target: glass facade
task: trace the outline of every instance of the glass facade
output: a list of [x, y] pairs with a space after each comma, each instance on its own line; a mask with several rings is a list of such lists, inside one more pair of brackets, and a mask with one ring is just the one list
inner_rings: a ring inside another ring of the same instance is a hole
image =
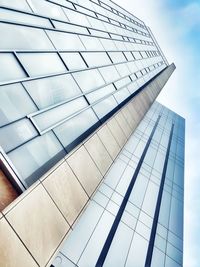
[[[8, 1], [0, 0], [0, 36], [3, 36], [0, 45], [0, 103], [1, 107], [0, 126], [0, 144], [18, 171], [19, 178], [24, 188], [28, 187], [65, 155], [78, 144], [79, 136], [85, 133], [85, 137], [91, 133], [91, 127], [95, 128], [104, 122], [106, 116], [134, 94], [146, 83], [166, 68], [168, 64], [157, 45], [151, 32], [142, 21], [110, 1], [80, 0], [69, 1], [65, 0], [36, 0]], [[12, 140], [9, 139], [12, 133]], [[81, 120], [81, 125], [77, 122]]]
[[109, 266], [166, 267], [183, 267], [183, 206], [184, 184], [184, 144], [185, 122], [183, 118], [157, 102], [155, 102], [152, 106], [119, 154], [96, 192], [93, 196], [78, 222], [74, 226], [53, 264], [56, 267], [77, 266], [81, 267], [100, 266]]
[[151, 31], [144, 22], [109, 0], [14, 0], [10, 1], [0, 0], [0, 92], [0, 212], [0, 221], [1, 247], [0, 265], [5, 266], [16, 267], [16, 262], [22, 267], [32, 266], [73, 267], [111, 266], [122, 267], [181, 267], [183, 250], [184, 130], [184, 119], [160, 104], [154, 101], [175, 68], [174, 64], [169, 65]]

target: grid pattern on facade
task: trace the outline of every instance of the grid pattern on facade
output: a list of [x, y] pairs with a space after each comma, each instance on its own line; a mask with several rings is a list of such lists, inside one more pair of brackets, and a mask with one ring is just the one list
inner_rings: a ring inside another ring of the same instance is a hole
[[2, 37], [0, 45], [0, 104], [1, 108], [0, 125], [0, 144], [17, 170], [25, 188], [42, 175], [37, 172], [40, 167], [45, 166], [43, 172], [68, 153], [71, 148], [70, 144], [94, 126], [99, 124], [105, 116], [152, 78], [166, 67], [167, 62], [156, 45], [150, 32], [143, 22], [110, 1], [98, 1], [36, 0], [8, 1], [0, 0], [0, 33]]
[[175, 113], [156, 102], [151, 108], [118, 156], [81, 218], [73, 228], [72, 232], [66, 240], [53, 264], [54, 267], [73, 266], [95, 266], [96, 263], [114, 220], [122, 202], [127, 188], [140, 159], [145, 146], [159, 115], [162, 115], [156, 129], [138, 175], [127, 205], [120, 222], [103, 266], [144, 266], [156, 207], [163, 169], [170, 138], [170, 133], [173, 125], [173, 134], [171, 139], [164, 185], [153, 250], [151, 267], [182, 267], [183, 245], [183, 227], [182, 223], [183, 219], [184, 149], [184, 136], [185, 128], [184, 119]]

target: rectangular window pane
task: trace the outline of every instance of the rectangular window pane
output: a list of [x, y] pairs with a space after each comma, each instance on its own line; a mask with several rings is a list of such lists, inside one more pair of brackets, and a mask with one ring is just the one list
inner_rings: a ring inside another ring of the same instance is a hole
[[119, 74], [115, 68], [114, 66], [109, 66], [105, 67], [99, 68], [99, 70], [103, 77], [106, 82], [109, 83], [114, 81], [120, 78]]
[[74, 70], [83, 69], [87, 68], [86, 64], [84, 62], [79, 53], [60, 53], [61, 56], [67, 66], [69, 70]]
[[105, 99], [97, 104], [93, 106], [93, 108], [98, 117], [101, 118], [105, 116], [107, 114], [117, 106], [117, 103], [113, 96], [109, 96], [111, 97]]
[[[77, 35], [63, 32], [51, 31], [46, 31], [49, 37], [52, 41], [56, 48], [56, 49], [61, 50], [85, 50], [85, 48], [82, 43], [78, 36]], [[70, 39], [70, 43], [69, 41]]]
[[43, 165], [53, 158], [54, 157], [60, 152], [63, 150], [63, 149], [59, 142], [56, 138], [52, 132], [50, 132], [42, 136], [38, 137], [27, 143], [15, 150], [8, 154], [9, 157], [14, 165], [17, 169], [19, 173], [28, 185], [31, 185], [34, 181], [34, 180], [27, 178], [31, 175]]
[[83, 56], [87, 63], [89, 67], [93, 67], [97, 66], [108, 65], [112, 63], [109, 58], [105, 52], [86, 52], [81, 54], [83, 55]]
[[46, 108], [46, 107], [57, 104], [70, 98], [80, 94], [81, 92], [78, 86], [71, 75], [69, 74], [64, 74], [66, 75], [62, 75], [56, 76], [40, 79], [24, 82], [23, 84], [39, 108], [40, 109]]
[[[11, 10], [4, 9], [0, 8], [0, 16], [2, 20], [6, 20], [16, 22], [23, 23], [31, 25], [36, 25], [42, 27], [47, 27], [52, 28], [52, 26], [49, 20], [47, 19], [23, 13]], [[18, 10], [18, 7], [17, 8]]]
[[88, 110], [84, 111], [78, 115], [67, 121], [61, 125], [55, 128], [54, 131], [57, 136], [63, 145], [66, 147], [83, 133], [96, 123], [98, 120], [92, 109], [86, 109]]
[[54, 49], [53, 45], [52, 44], [48, 38], [43, 30], [34, 28], [17, 25], [13, 25], [4, 23], [0, 23], [0, 36], [6, 36], [6, 38], [1, 38], [0, 47], [0, 49], [24, 49], [22, 50], [33, 49], [35, 50], [40, 49]]
[[29, 0], [28, 2], [31, 7], [36, 14], [45, 15], [43, 16], [51, 17], [55, 17], [62, 20], [67, 20], [67, 19], [65, 15], [60, 6], [53, 4], [47, 1], [35, 0]]
[[98, 100], [111, 93], [115, 91], [115, 89], [113, 85], [111, 84], [109, 85], [104, 87], [100, 89], [96, 90], [95, 91], [88, 94], [86, 96], [90, 103], [92, 103]]
[[7, 152], [12, 149], [20, 145], [34, 137], [38, 135], [37, 132], [31, 123], [28, 119], [23, 119], [21, 120], [16, 122], [2, 128], [0, 128], [0, 140], [2, 148]]
[[[18, 62], [13, 54], [9, 53], [0, 53], [0, 82], [11, 81], [9, 80], [14, 80], [27, 77], [25, 73]], [[1, 38], [4, 39], [6, 38]]]
[[94, 37], [83, 36], [79, 36], [82, 42], [86, 48], [86, 50], [104, 50], [104, 49], [101, 43], [98, 38]]
[[62, 105], [58, 106], [47, 111], [34, 116], [34, 121], [41, 131], [43, 131], [51, 127], [65, 119], [69, 116], [78, 111], [88, 106], [86, 100], [82, 97], [79, 98]]
[[126, 59], [123, 54], [122, 52], [109, 52], [109, 56], [110, 56], [113, 62], [114, 63], [125, 62], [126, 60]]
[[18, 84], [13, 84], [5, 86], [0, 86], [0, 126], [2, 126], [8, 123], [23, 117], [37, 110], [36, 106], [34, 105], [32, 101], [27, 94], [21, 84], [17, 83]]
[[105, 83], [102, 77], [98, 71], [99, 70], [93, 69], [92, 70], [88, 70], [79, 72], [73, 73], [73, 75], [78, 84], [84, 93], [85, 92], [86, 92], [104, 85]]
[[120, 103], [124, 100], [130, 96], [130, 93], [127, 88], [124, 88], [120, 90], [115, 93], [114, 96], [116, 99], [118, 103]]
[[83, 27], [78, 26], [66, 23], [64, 23], [56, 21], [53, 20], [53, 24], [55, 25], [55, 28], [66, 31], [78, 33], [89, 34], [87, 29]]
[[68, 71], [56, 53], [19, 53], [18, 55], [20, 60], [31, 77], [32, 76], [39, 76], [47, 74], [60, 73]]

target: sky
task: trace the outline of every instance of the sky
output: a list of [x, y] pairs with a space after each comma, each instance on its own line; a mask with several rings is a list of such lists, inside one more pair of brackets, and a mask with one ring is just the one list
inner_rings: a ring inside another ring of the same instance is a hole
[[177, 68], [162, 91], [157, 100], [182, 116], [186, 119], [185, 170], [185, 193], [184, 224], [184, 267], [200, 267], [200, 174], [199, 168], [200, 162], [200, 51], [200, 0], [115, 0], [113, 1], [128, 10], [139, 18], [144, 21], [146, 25], [150, 27], [166, 57], [170, 63], [174, 62]]

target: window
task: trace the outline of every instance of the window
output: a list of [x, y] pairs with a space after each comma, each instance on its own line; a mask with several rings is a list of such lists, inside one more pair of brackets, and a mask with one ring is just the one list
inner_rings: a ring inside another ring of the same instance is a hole
[[122, 52], [109, 52], [109, 56], [110, 56], [113, 62], [114, 63], [125, 62], [126, 60], [126, 59], [123, 54]]
[[[46, 31], [49, 37], [52, 41], [57, 49], [60, 50], [85, 50], [85, 49], [82, 43], [77, 35], [63, 32], [51, 31]], [[69, 41], [70, 39], [70, 43]]]
[[25, 142], [38, 135], [36, 130], [28, 119], [23, 119], [21, 120], [16, 122], [2, 128], [0, 128], [0, 135], [1, 145], [3, 149], [7, 152], [24, 143]]
[[97, 104], [93, 106], [93, 108], [98, 117], [101, 118], [105, 116], [107, 114], [117, 106], [117, 103], [113, 96], [111, 96], [107, 98]]
[[73, 76], [84, 93], [85, 92], [86, 92], [104, 85], [105, 83], [103, 79], [98, 70], [94, 69], [90, 70], [82, 71], [74, 73], [73, 72]]
[[105, 52], [86, 52], [82, 53], [82, 54], [86, 61], [89, 67], [100, 66], [104, 65], [108, 65], [112, 63], [111, 62], [109, 58]]
[[109, 85], [104, 87], [100, 89], [94, 91], [86, 95], [87, 98], [90, 103], [92, 103], [98, 100], [111, 93], [115, 91], [115, 89], [113, 85], [111, 84]]
[[68, 68], [70, 70], [84, 69], [88, 67], [86, 65], [79, 53], [60, 53], [61, 56]]
[[[26, 184], [30, 185], [35, 181], [38, 179], [37, 174], [34, 174], [38, 169], [58, 155], [63, 149], [59, 142], [52, 132], [50, 132], [42, 136], [37, 137], [29, 142], [21, 146], [10, 153], [8, 155], [14, 165], [25, 182]], [[31, 177], [32, 174], [35, 177]], [[64, 156], [63, 154], [62, 157]]]
[[64, 74], [66, 75], [61, 75], [40, 79], [24, 82], [23, 84], [35, 102], [39, 108], [40, 109], [42, 109], [59, 103], [67, 100], [67, 99], [75, 96], [81, 94], [81, 92], [78, 86], [71, 75], [72, 74]]
[[86, 50], [104, 50], [104, 49], [101, 43], [98, 38], [94, 37], [84, 36], [79, 36], [82, 42], [86, 48]]
[[63, 145], [66, 147], [83, 133], [96, 123], [98, 120], [92, 109], [86, 109], [88, 110], [84, 111], [71, 119], [66, 121], [66, 122], [55, 128], [54, 131], [57, 136]]
[[[26, 78], [27, 76], [23, 70], [15, 57], [12, 53], [0, 53], [0, 82], [6, 82], [4, 81], [14, 80], [22, 78]], [[1, 39], [6, 39], [4, 38], [3, 38]]]
[[66, 72], [67, 70], [61, 60], [56, 53], [19, 53], [18, 56], [21, 62], [31, 77], [32, 76], [39, 76], [49, 74]]
[[40, 130], [41, 131], [47, 130], [48, 128], [56, 126], [57, 123], [61, 122], [67, 118], [69, 116], [84, 108], [88, 105], [86, 101], [83, 97], [81, 97], [79, 98], [64, 104], [60, 105], [49, 110], [35, 115], [33, 117], [35, 123]]
[[105, 67], [99, 68], [99, 70], [103, 77], [107, 84], [108, 83], [112, 82], [114, 81], [120, 78], [120, 77], [117, 71], [114, 66], [109, 66]]
[[6, 36], [6, 38], [1, 38], [0, 47], [0, 49], [25, 49], [23, 50], [32, 49], [36, 50], [39, 49], [54, 49], [54, 48], [50, 41], [43, 30], [34, 28], [17, 25], [2, 23], [0, 23], [0, 36]]
[[70, 24], [66, 23], [64, 23], [56, 21], [53, 20], [53, 23], [57, 29], [60, 29], [66, 31], [79, 33], [88, 34], [88, 30], [86, 28]]
[[1, 105], [0, 113], [0, 126], [2, 126], [20, 118], [21, 118], [33, 112], [37, 111], [36, 107], [26, 92], [21, 84], [17, 83], [5, 86], [0, 86], [0, 107]]

